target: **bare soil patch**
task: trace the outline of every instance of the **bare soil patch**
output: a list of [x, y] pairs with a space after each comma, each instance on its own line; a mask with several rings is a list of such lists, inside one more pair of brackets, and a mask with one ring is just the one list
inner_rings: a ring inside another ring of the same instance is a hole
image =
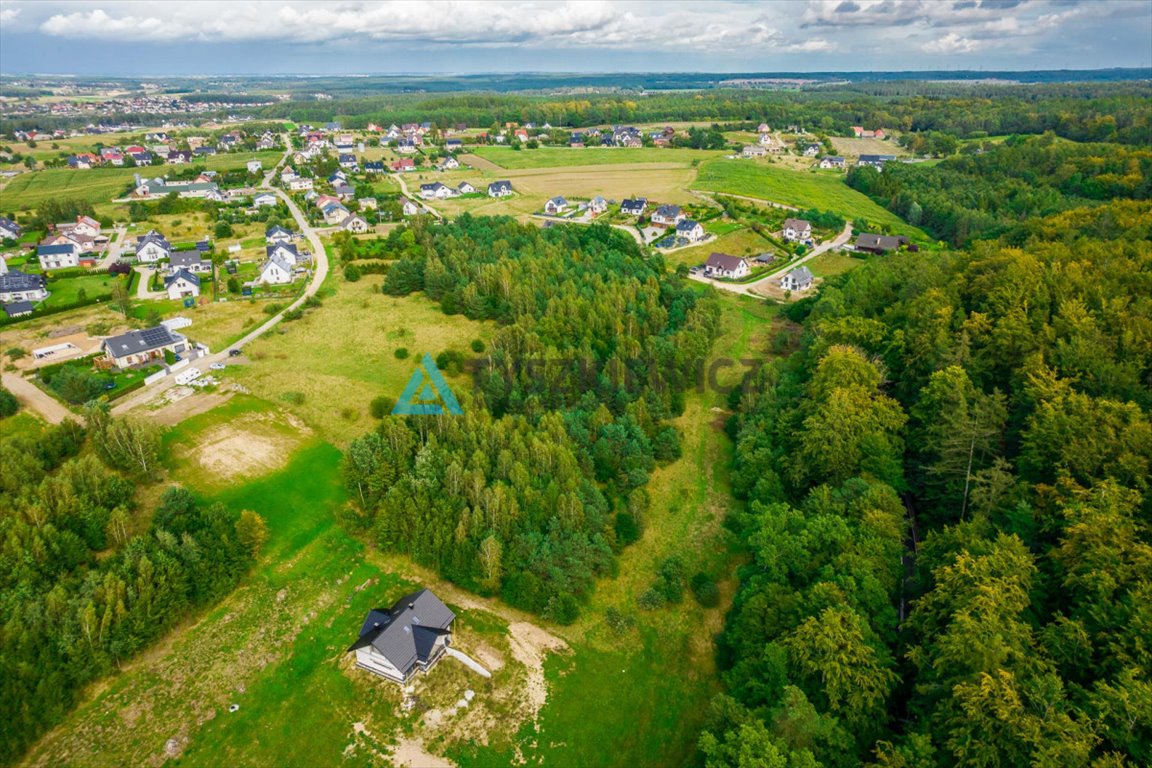
[[[217, 480], [227, 481], [264, 475], [285, 466], [293, 451], [312, 431], [298, 419], [287, 413], [246, 413], [230, 422], [213, 427], [200, 434], [193, 445], [188, 447], [187, 454], [198, 467]], [[187, 408], [186, 399], [168, 406], [179, 409], [182, 418], [187, 418], [183, 411]], [[191, 397], [224, 397], [205, 394]], [[214, 406], [206, 405], [204, 410]]]

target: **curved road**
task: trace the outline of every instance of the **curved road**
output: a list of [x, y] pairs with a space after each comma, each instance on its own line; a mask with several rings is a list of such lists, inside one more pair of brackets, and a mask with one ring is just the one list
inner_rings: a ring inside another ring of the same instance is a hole
[[754, 289], [782, 276], [812, 259], [833, 248], [841, 246], [851, 238], [853, 223], [849, 221], [842, 232], [833, 240], [825, 241], [801, 258], [774, 272], [752, 283], [742, 284], [720, 281], [697, 274], [690, 274], [690, 279], [709, 284], [719, 289], [740, 294], [762, 295]]
[[[316, 294], [326, 278], [329, 268], [327, 253], [316, 231], [308, 224], [307, 220], [295, 202], [280, 188], [271, 188], [271, 180], [275, 172], [293, 152], [288, 135], [284, 134], [283, 139], [287, 148], [284, 156], [278, 164], [266, 174], [260, 188], [271, 189], [284, 201], [295, 219], [298, 230], [306, 237], [311, 247], [314, 267], [312, 277], [302, 294], [287, 307], [254, 330], [224, 349], [195, 361], [194, 366], [203, 370], [213, 363], [227, 361], [231, 349], [240, 349], [271, 330], [282, 321], [284, 314], [299, 307], [310, 297]], [[151, 400], [175, 384], [175, 376], [168, 376], [156, 383], [141, 390], [137, 395], [127, 397], [112, 408], [112, 414], [120, 415]]]

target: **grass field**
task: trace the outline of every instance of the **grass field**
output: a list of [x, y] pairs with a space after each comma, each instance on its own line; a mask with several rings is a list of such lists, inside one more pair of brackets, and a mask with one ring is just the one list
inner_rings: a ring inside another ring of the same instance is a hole
[[113, 287], [118, 279], [105, 273], [101, 274], [84, 275], [48, 281], [48, 288], [50, 295], [46, 302], [48, 306], [57, 306], [69, 304], [79, 300], [79, 294], [82, 289], [88, 298], [92, 299], [100, 296], [110, 296]]
[[828, 251], [810, 261], [807, 265], [813, 274], [818, 277], [829, 277], [845, 273], [864, 264], [864, 260], [844, 252]]
[[[137, 173], [147, 177], [163, 175], [172, 171], [173, 166], [151, 166], [144, 168], [111, 167], [86, 170], [50, 169], [21, 174], [8, 181], [0, 191], [0, 210], [31, 210], [47, 200], [60, 198], [79, 199], [95, 204], [107, 202], [122, 195]], [[217, 154], [196, 162], [210, 170], [223, 171], [244, 168], [248, 160], [261, 159], [267, 168], [273, 166], [283, 154], [278, 151]]]
[[687, 149], [596, 147], [581, 148], [555, 147], [542, 147], [535, 150], [516, 150], [502, 146], [482, 146], [473, 148], [472, 153], [504, 169], [551, 168], [570, 166], [586, 166], [612, 164], [673, 163], [687, 168], [695, 161], [703, 161], [723, 156], [722, 151], [691, 150]]
[[889, 226], [893, 231], [921, 238], [927, 237], [919, 230], [909, 225], [862, 194], [850, 188], [839, 177], [800, 171], [791, 171], [752, 161], [732, 161], [720, 159], [702, 164], [693, 188], [758, 198], [803, 208], [816, 208], [835, 212], [850, 219], [862, 219]]
[[[254, 365], [234, 367], [234, 376], [257, 395], [278, 403], [287, 392], [303, 393], [303, 402], [286, 406], [330, 441], [340, 446], [371, 428], [368, 403], [379, 394], [399, 398], [423, 353], [434, 355], [452, 349], [472, 355], [469, 345], [474, 338], [488, 339], [494, 326], [457, 316], [445, 316], [434, 303], [420, 295], [396, 299], [373, 290], [382, 282], [381, 276], [368, 276], [356, 283], [345, 283], [341, 275], [333, 274], [328, 285], [338, 289], [324, 300], [324, 306], [301, 320], [283, 324], [245, 349]], [[400, 347], [410, 350], [409, 359], [399, 361], [393, 353]], [[449, 384], [456, 387], [466, 378], [448, 376]]]

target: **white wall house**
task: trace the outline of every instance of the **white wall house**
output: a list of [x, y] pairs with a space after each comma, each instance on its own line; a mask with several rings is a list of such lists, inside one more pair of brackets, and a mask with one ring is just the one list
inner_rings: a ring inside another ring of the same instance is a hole
[[293, 278], [292, 271], [292, 267], [279, 258], [272, 258], [267, 261], [262, 268], [256, 281], [258, 283], [273, 285], [290, 284]]

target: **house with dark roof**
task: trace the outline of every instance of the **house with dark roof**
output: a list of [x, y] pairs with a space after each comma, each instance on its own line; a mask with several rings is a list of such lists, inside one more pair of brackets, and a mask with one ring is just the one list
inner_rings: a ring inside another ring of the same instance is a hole
[[358, 214], [349, 214], [339, 225], [341, 229], [356, 234], [363, 234], [368, 232], [372, 227], [365, 218]]
[[876, 254], [883, 254], [897, 249], [908, 244], [908, 238], [902, 235], [898, 236], [883, 235], [868, 233], [860, 233], [853, 245], [856, 250]]
[[549, 215], [558, 215], [564, 212], [568, 206], [567, 200], [563, 196], [558, 196], [548, 200], [544, 207], [544, 212]]
[[35, 306], [33, 302], [27, 301], [20, 301], [8, 303], [3, 305], [3, 310], [8, 318], [13, 318], [25, 316], [31, 314], [34, 310]]
[[165, 237], [153, 229], [146, 234], [138, 237], [135, 252], [136, 257], [139, 261], [151, 263], [170, 256], [172, 247]]
[[698, 242], [706, 238], [706, 231], [700, 223], [690, 219], [685, 219], [676, 224], [675, 231], [677, 237], [683, 238], [691, 242]]
[[421, 197], [427, 200], [434, 199], [445, 199], [455, 196], [456, 192], [451, 188], [440, 182], [435, 182], [427, 184], [422, 184], [420, 188], [420, 193]]
[[663, 226], [675, 226], [685, 219], [686, 215], [679, 206], [666, 204], [658, 207], [656, 211], [652, 214], [651, 221], [653, 224]]
[[363, 171], [366, 173], [385, 173], [386, 171], [385, 165], [383, 161], [366, 161], [363, 165]]
[[801, 266], [787, 273], [781, 280], [781, 286], [784, 290], [795, 291], [805, 291], [811, 287], [814, 279], [813, 275], [807, 266]]
[[23, 228], [15, 222], [6, 218], [0, 217], [0, 240], [4, 240], [8, 239], [15, 240], [19, 239], [23, 233]]
[[185, 269], [181, 268], [164, 278], [164, 286], [169, 299], [178, 299], [190, 297], [196, 297], [200, 295], [200, 277]]
[[171, 275], [181, 270], [185, 270], [192, 273], [210, 273], [212, 268], [210, 261], [204, 259], [200, 250], [193, 250], [189, 251], [175, 251], [170, 254], [169, 271]]
[[278, 225], [274, 225], [266, 230], [266, 241], [268, 244], [285, 243], [290, 243], [293, 239], [293, 234], [290, 230]]
[[745, 277], [750, 273], [750, 269], [745, 259], [737, 256], [714, 252], [709, 257], [705, 265], [704, 272], [705, 276], [735, 279]]
[[499, 180], [493, 182], [488, 185], [488, 196], [497, 198], [507, 196], [512, 194], [514, 190], [511, 182], [507, 180]]
[[278, 243], [266, 246], [266, 258], [270, 259], [277, 257], [290, 266], [294, 266], [301, 260], [295, 243]]
[[37, 302], [49, 296], [44, 277], [40, 275], [27, 274], [18, 270], [12, 270], [0, 275], [0, 301], [7, 302], [30, 301]]
[[845, 166], [845, 159], [841, 156], [825, 156], [818, 161], [818, 167], [822, 169], [843, 169]]
[[356, 667], [401, 684], [405, 683], [417, 673], [429, 671], [442, 656], [451, 643], [452, 630], [455, 614], [429, 590], [424, 589], [403, 597], [389, 608], [375, 608], [369, 612], [361, 628], [358, 639], [347, 650], [356, 655]]
[[638, 198], [634, 199], [626, 199], [621, 202], [621, 213], [625, 215], [634, 216], [641, 216], [645, 211], [647, 204], [647, 200], [643, 198]]
[[894, 161], [897, 159], [895, 155], [879, 155], [863, 154], [859, 156], [858, 163], [859, 166], [870, 166], [882, 171], [885, 163], [890, 161]]
[[107, 358], [118, 368], [122, 369], [156, 360], [163, 360], [165, 350], [178, 355], [189, 349], [187, 339], [163, 325], [141, 330], [133, 330], [121, 335], [108, 338], [102, 343], [101, 348]]
[[53, 269], [71, 268], [79, 266], [79, 248], [73, 243], [64, 243], [62, 244], [40, 245], [37, 249], [37, 256], [42, 269], [46, 270]]

